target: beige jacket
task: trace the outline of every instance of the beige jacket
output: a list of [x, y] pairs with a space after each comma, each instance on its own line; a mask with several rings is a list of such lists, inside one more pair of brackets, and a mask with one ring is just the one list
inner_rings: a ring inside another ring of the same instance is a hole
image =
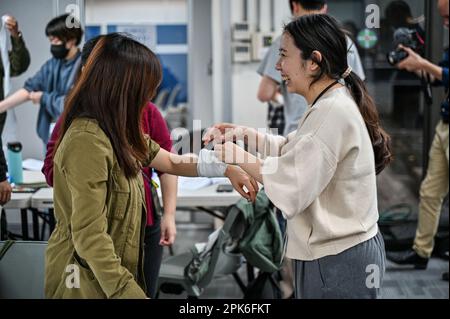
[[356, 104], [347, 89], [343, 87], [328, 92], [318, 101], [316, 105], [308, 110], [300, 121], [298, 129], [286, 137], [266, 135], [263, 171], [263, 179], [267, 195], [274, 204], [283, 211], [288, 220], [288, 239], [287, 256], [292, 259], [308, 261], [331, 255], [335, 255], [374, 237], [378, 231], [378, 217], [375, 163], [371, 141], [365, 124]]

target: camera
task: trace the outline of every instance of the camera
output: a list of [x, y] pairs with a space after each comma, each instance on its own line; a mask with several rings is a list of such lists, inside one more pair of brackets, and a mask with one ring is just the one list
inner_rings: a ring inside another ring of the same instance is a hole
[[387, 54], [387, 60], [393, 67], [408, 57], [408, 53], [404, 50], [397, 48], [400, 44], [406, 47], [410, 48], [419, 54], [423, 56], [425, 52], [425, 42], [423, 38], [416, 29], [402, 28], [398, 28], [394, 33], [394, 42], [393, 42], [395, 49]]

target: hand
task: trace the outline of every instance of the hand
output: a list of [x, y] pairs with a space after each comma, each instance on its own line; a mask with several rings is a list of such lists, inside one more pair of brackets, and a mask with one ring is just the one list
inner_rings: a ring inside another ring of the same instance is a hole
[[229, 164], [240, 164], [245, 163], [246, 157], [246, 153], [247, 153], [244, 149], [237, 145], [231, 142], [227, 142], [224, 144], [216, 144], [214, 148], [215, 154], [218, 159], [223, 162]]
[[173, 245], [176, 237], [176, 230], [175, 219], [174, 214], [169, 214], [167, 213], [163, 215], [161, 222], [161, 232], [160, 245], [163, 246], [169, 246]]
[[0, 205], [4, 205], [8, 202], [9, 202], [11, 198], [12, 188], [10, 184], [6, 180], [2, 182], [0, 182]]
[[238, 166], [233, 166], [229, 165], [224, 175], [229, 178], [233, 186], [236, 190], [238, 192], [245, 198], [249, 201], [255, 202], [257, 193], [258, 193], [259, 189], [258, 183], [244, 171]]
[[397, 68], [401, 70], [405, 70], [409, 72], [413, 72], [422, 71], [424, 59], [410, 48], [402, 45], [399, 45], [399, 49], [401, 49], [407, 52], [408, 53], [408, 57], [402, 61], [397, 65]]
[[257, 133], [256, 130], [243, 126], [227, 123], [219, 123], [208, 129], [205, 133], [202, 139], [205, 145], [213, 141], [215, 141], [217, 145], [226, 141], [238, 141], [240, 140], [247, 144], [249, 139], [256, 138]]
[[228, 123], [219, 123], [208, 129], [207, 130], [204, 134], [202, 140], [204, 143], [206, 145], [212, 141], [221, 142], [223, 141], [223, 137], [226, 131], [229, 130], [233, 130], [237, 128], [237, 125], [232, 124]]
[[19, 28], [17, 20], [12, 16], [7, 16], [6, 23], [6, 27], [13, 37], [18, 37], [19, 35]]
[[29, 95], [29, 99], [35, 104], [40, 104], [43, 93], [44, 92], [38, 91], [40, 92], [30, 92]]

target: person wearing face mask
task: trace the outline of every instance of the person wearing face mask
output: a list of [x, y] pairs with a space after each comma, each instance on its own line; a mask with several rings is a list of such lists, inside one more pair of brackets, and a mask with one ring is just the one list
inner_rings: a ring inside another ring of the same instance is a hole
[[64, 14], [53, 19], [46, 26], [45, 33], [50, 42], [50, 51], [53, 57], [46, 61], [37, 73], [26, 81], [23, 88], [17, 91], [0, 103], [0, 114], [25, 102], [31, 101], [40, 107], [38, 115], [37, 128], [37, 133], [46, 146], [49, 138], [51, 123], [56, 122], [63, 110], [65, 97], [72, 86], [81, 61], [81, 55], [78, 47], [81, 41], [83, 31], [78, 21], [72, 16], [68, 14]]

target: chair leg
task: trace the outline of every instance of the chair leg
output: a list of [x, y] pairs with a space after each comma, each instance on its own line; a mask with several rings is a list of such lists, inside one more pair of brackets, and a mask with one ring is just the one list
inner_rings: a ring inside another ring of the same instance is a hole
[[247, 287], [245, 285], [237, 272], [236, 272], [232, 274], [239, 287], [244, 294], [246, 293]]
[[4, 209], [1, 209], [0, 218], [0, 240], [5, 241], [3, 240], [7, 240], [7, 234], [8, 236], [7, 228], [7, 224], [6, 215]]

